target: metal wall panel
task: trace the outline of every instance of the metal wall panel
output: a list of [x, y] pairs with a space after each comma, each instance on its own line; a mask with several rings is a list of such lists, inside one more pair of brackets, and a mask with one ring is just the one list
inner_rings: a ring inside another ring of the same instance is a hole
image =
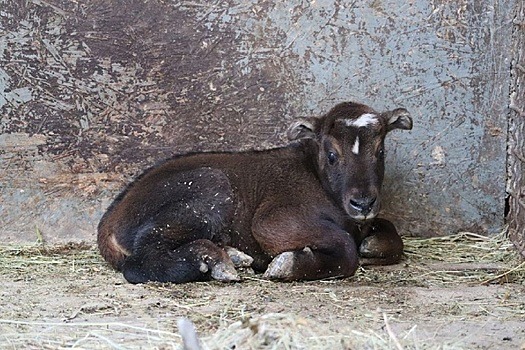
[[65, 0], [33, 1], [0, 0], [0, 241], [31, 241], [41, 234], [49, 241], [94, 239], [97, 221], [116, 192], [139, 171], [174, 153], [195, 150], [235, 150], [283, 145], [285, 127], [297, 116], [322, 114], [334, 104], [344, 100], [361, 101], [380, 110], [402, 106], [411, 110], [416, 125], [412, 132], [394, 132], [388, 141], [384, 215], [392, 219], [405, 234], [438, 235], [467, 230], [490, 234], [501, 230], [504, 223], [507, 130], [513, 10], [517, 0], [487, 1], [408, 1], [386, 0], [364, 1], [186, 1], [136, 0], [126, 1], [92, 0], [77, 2]]

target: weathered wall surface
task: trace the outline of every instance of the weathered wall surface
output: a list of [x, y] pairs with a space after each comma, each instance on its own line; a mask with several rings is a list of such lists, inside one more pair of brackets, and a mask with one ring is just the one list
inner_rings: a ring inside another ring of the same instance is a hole
[[513, 11], [514, 0], [481, 2], [469, 1], [421, 0], [413, 3], [394, 0], [360, 1], [194, 1], [133, 0], [129, 1], [91, 0], [77, 2], [66, 0], [0, 0], [0, 241], [32, 241], [40, 233], [48, 240], [93, 240], [99, 218], [113, 196], [136, 173], [173, 153], [191, 150], [233, 150], [283, 145], [285, 128], [294, 117], [321, 113], [342, 100], [357, 100], [373, 106], [378, 110], [403, 106], [412, 112], [416, 128], [410, 133], [394, 133], [389, 140], [384, 216], [392, 218], [405, 234], [438, 235], [466, 229], [488, 234], [502, 230], [504, 215], [506, 149]]
[[511, 52], [513, 53], [512, 66], [511, 93], [510, 106], [511, 112], [509, 120], [508, 147], [508, 175], [509, 210], [508, 217], [510, 237], [521, 252], [525, 257], [525, 4], [519, 1], [516, 5], [515, 17], [513, 19], [513, 48]]

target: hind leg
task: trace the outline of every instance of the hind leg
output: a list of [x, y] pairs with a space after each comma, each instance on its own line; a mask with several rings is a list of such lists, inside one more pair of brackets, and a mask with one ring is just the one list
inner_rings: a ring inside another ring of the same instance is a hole
[[399, 263], [402, 259], [404, 246], [402, 240], [393, 224], [389, 221], [385, 219], [373, 219], [370, 223], [366, 223], [362, 227], [358, 228], [360, 261], [361, 265], [386, 265]]
[[180, 283], [213, 279], [224, 281], [233, 281], [238, 279], [233, 263], [225, 250], [216, 245], [213, 241], [218, 239], [219, 233], [228, 226], [233, 214], [233, 195], [228, 178], [220, 170], [208, 168], [200, 168], [178, 173], [168, 173], [166, 178], [155, 179], [155, 183], [162, 187], [161, 191], [154, 190], [143, 200], [148, 202], [148, 215], [144, 215], [140, 223], [131, 231], [126, 232], [121, 239], [129, 248], [130, 254], [124, 261], [120, 267], [126, 279], [132, 283], [140, 283], [152, 281]]
[[202, 239], [193, 241], [173, 250], [166, 249], [168, 245], [162, 243], [158, 244], [145, 245], [140, 252], [137, 252], [126, 259], [122, 267], [123, 276], [131, 283], [143, 283], [151, 281], [163, 282], [182, 283], [194, 281], [201, 281], [213, 279], [226, 282], [237, 281], [239, 279], [234, 266], [226, 251], [219, 247], [209, 240]]

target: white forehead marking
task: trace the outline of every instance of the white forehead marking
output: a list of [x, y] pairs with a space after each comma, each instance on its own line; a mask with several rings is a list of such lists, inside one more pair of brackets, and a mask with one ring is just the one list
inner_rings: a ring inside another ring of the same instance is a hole
[[369, 125], [374, 125], [378, 123], [377, 115], [369, 113], [365, 113], [360, 116], [356, 119], [346, 119], [344, 123], [348, 126], [361, 127], [365, 127]]
[[354, 144], [352, 148], [352, 152], [357, 155], [359, 154], [359, 136], [357, 136]]

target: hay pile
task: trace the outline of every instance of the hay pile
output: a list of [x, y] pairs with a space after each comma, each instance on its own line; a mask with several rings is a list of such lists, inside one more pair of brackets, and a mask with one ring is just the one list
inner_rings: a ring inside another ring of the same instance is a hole
[[360, 268], [355, 276], [358, 282], [366, 284], [387, 284], [430, 287], [462, 283], [477, 284], [502, 283], [516, 282], [525, 284], [525, 262], [520, 254], [516, 250], [512, 242], [508, 238], [505, 230], [499, 234], [489, 237], [467, 232], [462, 232], [448, 236], [428, 238], [404, 237], [405, 249], [405, 260], [400, 264], [404, 267], [399, 269], [399, 265], [380, 267], [369, 266]]
[[482, 284], [495, 283], [518, 282], [524, 283], [525, 277], [525, 262], [515, 248], [513, 244], [507, 237], [507, 232], [503, 230], [500, 234], [489, 237], [479, 235], [474, 233], [464, 232], [449, 236], [422, 239], [418, 238], [405, 238], [405, 253], [407, 257], [407, 262], [417, 273], [411, 277], [415, 283], [424, 282], [428, 285], [446, 285], [452, 283], [478, 283]]

